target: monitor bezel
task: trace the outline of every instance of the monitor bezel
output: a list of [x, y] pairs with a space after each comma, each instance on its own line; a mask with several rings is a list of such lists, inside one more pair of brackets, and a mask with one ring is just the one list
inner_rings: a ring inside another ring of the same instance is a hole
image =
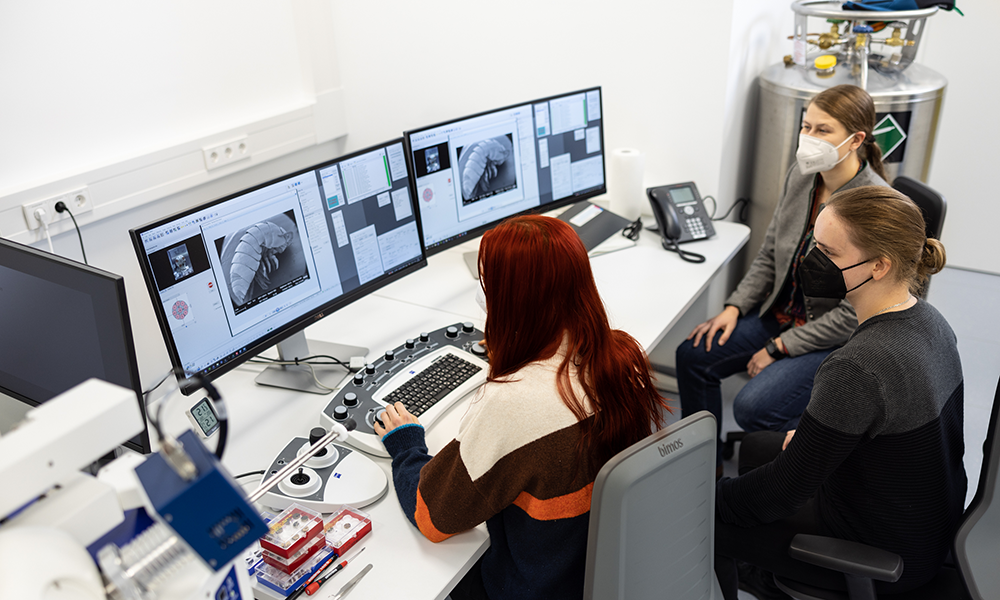
[[[416, 200], [407, 162], [407, 183], [420, 243], [420, 259], [389, 274], [368, 282], [296, 318], [265, 336], [257, 339], [246, 351], [217, 368], [198, 373], [207, 380], [213, 381], [266, 350], [302, 331], [310, 325], [397, 280], [427, 266], [427, 257], [419, 218], [415, 205]], [[176, 368], [184, 368], [172, 335], [141, 237], [146, 232], [200, 211], [286, 180], [377, 150], [403, 142], [403, 138], [395, 138], [390, 141], [370, 146], [266, 181], [213, 200], [199, 204], [130, 230], [129, 233], [143, 277], [171, 363]], [[201, 387], [191, 377], [179, 382], [182, 393], [189, 395]]]
[[[137, 445], [131, 438], [120, 445], [145, 455], [152, 451], [148, 429], [148, 422], [144, 403], [132, 328], [129, 312], [124, 277], [105, 270], [4, 238], [0, 238], [0, 245], [12, 251], [29, 256], [31, 260], [40, 260], [100, 278], [114, 285], [115, 293], [119, 306], [118, 314], [124, 344], [131, 390], [136, 394], [136, 399], [144, 425]], [[24, 394], [0, 385], [0, 392], [32, 407], [39, 406], [48, 400], [39, 401]]]
[[430, 247], [426, 247], [423, 235], [423, 217], [420, 207], [420, 200], [416, 197], [418, 226], [421, 236], [421, 245], [425, 247], [425, 253], [428, 257], [481, 236], [504, 220], [522, 215], [543, 213], [560, 208], [607, 193], [607, 166], [604, 133], [604, 94], [601, 86], [593, 86], [573, 91], [552, 95], [488, 110], [409, 130], [404, 133], [403, 137], [408, 171], [411, 178], [410, 185], [413, 194], [416, 195], [416, 171], [413, 162], [413, 152], [410, 140], [413, 135], [450, 124], [500, 112], [524, 105], [530, 106], [555, 99], [598, 90], [601, 115], [600, 135], [602, 167], [604, 171], [604, 182], [600, 188], [580, 195], [573, 195], [538, 206], [507, 215], [496, 220], [455, 235]]

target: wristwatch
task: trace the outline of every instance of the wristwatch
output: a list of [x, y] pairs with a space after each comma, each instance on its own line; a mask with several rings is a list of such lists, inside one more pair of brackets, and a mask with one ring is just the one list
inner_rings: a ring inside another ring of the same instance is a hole
[[772, 338], [766, 343], [765, 348], [768, 354], [775, 360], [779, 360], [788, 357], [787, 353], [786, 353], [779, 349], [776, 342], [776, 338]]

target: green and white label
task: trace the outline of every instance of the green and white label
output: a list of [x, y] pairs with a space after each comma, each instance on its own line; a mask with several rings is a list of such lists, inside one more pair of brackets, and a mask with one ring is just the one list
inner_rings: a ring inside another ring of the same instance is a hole
[[882, 159], [886, 158], [890, 154], [907, 138], [907, 134], [891, 114], [887, 114], [875, 127], [873, 133], [876, 141], [882, 151]]

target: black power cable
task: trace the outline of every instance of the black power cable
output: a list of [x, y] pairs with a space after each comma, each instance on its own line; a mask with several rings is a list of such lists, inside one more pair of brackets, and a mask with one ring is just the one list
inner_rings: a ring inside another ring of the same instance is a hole
[[637, 217], [639, 218], [625, 226], [621, 233], [625, 237], [630, 240], [634, 241], [638, 241], [642, 228], [642, 224], [641, 217]]
[[[228, 414], [224, 403], [217, 389], [205, 378], [198, 374], [191, 373], [181, 368], [173, 368], [158, 382], [151, 388], [143, 392], [144, 404], [149, 405], [149, 395], [162, 384], [172, 375], [176, 377], [187, 377], [193, 380], [198, 386], [205, 390], [215, 406], [219, 421], [219, 437], [215, 452], [216, 457], [221, 460], [228, 439]], [[162, 399], [154, 414], [147, 410], [147, 415], [157, 434], [161, 445], [165, 437], [161, 424], [162, 412], [169, 396]]]
[[83, 241], [82, 234], [75, 218], [75, 217], [63, 201], [58, 201], [54, 207], [57, 213], [66, 212], [70, 217], [77, 231], [84, 263], [89, 264], [86, 254]]
[[738, 198], [731, 207], [727, 210], [725, 214], [718, 218], [714, 218], [715, 208], [713, 208], [711, 220], [716, 221], [721, 221], [726, 219], [738, 205], [740, 206], [739, 219], [741, 223], [746, 224], [748, 215], [747, 214], [749, 206], [749, 199], [745, 198]]

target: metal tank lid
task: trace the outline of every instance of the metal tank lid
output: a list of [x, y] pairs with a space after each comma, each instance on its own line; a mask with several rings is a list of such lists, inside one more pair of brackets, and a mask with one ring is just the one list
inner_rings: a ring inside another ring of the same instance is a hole
[[[870, 67], [868, 71], [868, 83], [867, 90], [872, 97], [876, 99], [882, 96], [891, 96], [894, 102], [919, 102], [941, 97], [948, 80], [938, 72], [914, 62], [901, 72], [882, 73]], [[783, 96], [799, 99], [808, 100], [820, 92], [836, 85], [845, 84], [859, 85], [859, 79], [853, 76], [849, 65], [841, 63], [832, 75], [821, 77], [818, 72], [812, 69], [806, 69], [796, 65], [787, 66], [781, 62], [766, 68], [759, 76], [760, 87]]]

